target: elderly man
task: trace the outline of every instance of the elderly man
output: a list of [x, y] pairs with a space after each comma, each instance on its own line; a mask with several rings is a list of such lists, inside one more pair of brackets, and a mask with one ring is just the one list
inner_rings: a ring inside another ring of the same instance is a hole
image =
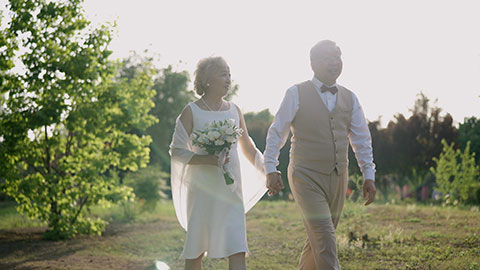
[[363, 111], [355, 94], [346, 88], [336, 83], [342, 69], [341, 51], [334, 41], [324, 40], [317, 43], [310, 51], [310, 59], [314, 77], [310, 80], [294, 85], [288, 89], [268, 133], [265, 154], [265, 168], [267, 175], [267, 186], [270, 195], [275, 195], [284, 187], [281, 177], [276, 170], [280, 148], [284, 145], [290, 130], [292, 131], [290, 158], [288, 173], [289, 184], [296, 202], [301, 209], [307, 236], [299, 264], [299, 269], [306, 270], [315, 269], [319, 270], [340, 269], [337, 255], [335, 229], [338, 224], [346, 195], [348, 176], [348, 148], [351, 144], [364, 177], [363, 194], [367, 205], [373, 202], [376, 190], [374, 182], [375, 169], [371, 144], [371, 137]]

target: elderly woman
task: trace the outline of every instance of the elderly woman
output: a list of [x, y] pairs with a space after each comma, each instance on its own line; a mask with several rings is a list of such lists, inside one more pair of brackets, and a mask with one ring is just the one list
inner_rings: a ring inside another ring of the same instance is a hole
[[[245, 253], [249, 252], [247, 244], [245, 214], [266, 192], [265, 180], [263, 172], [263, 156], [258, 150], [249, 136], [242, 113], [236, 105], [223, 99], [230, 89], [231, 81], [229, 68], [222, 57], [209, 57], [199, 61], [195, 73], [194, 88], [200, 98], [194, 102], [189, 103], [177, 120], [175, 130], [170, 148], [171, 162], [172, 195], [178, 220], [187, 233], [182, 254], [185, 259], [185, 269], [201, 269], [201, 262], [204, 255], [211, 258], [229, 258], [229, 269], [246, 269]], [[227, 158], [207, 154], [205, 150], [193, 145], [190, 136], [194, 130], [201, 130], [214, 121], [232, 120], [237, 127], [243, 128], [243, 133], [230, 149]], [[222, 162], [229, 162], [229, 167], [234, 179], [234, 184], [227, 185], [221, 170]], [[241, 147], [242, 153], [238, 154], [237, 149], [238, 143]]]

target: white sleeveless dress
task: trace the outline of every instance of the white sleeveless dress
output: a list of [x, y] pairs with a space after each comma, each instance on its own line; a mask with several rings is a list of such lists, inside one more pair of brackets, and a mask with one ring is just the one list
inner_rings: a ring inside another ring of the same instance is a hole
[[[224, 178], [219, 175], [217, 166], [207, 165], [187, 165], [185, 177], [190, 184], [187, 195], [187, 231], [182, 256], [186, 259], [195, 259], [206, 252], [206, 256], [212, 258], [223, 258], [241, 252], [249, 252], [247, 244], [245, 216], [245, 209], [242, 201], [225, 183]], [[193, 130], [200, 130], [213, 121], [218, 121], [228, 119], [234, 119], [238, 127], [240, 122], [238, 112], [234, 104], [229, 102], [230, 109], [223, 111], [208, 111], [200, 109], [194, 102], [189, 104], [193, 115]], [[237, 142], [231, 147], [230, 158], [232, 164], [238, 164]], [[207, 154], [203, 149], [193, 146], [193, 151], [198, 154]], [[237, 166], [231, 169], [239, 171], [241, 169]]]

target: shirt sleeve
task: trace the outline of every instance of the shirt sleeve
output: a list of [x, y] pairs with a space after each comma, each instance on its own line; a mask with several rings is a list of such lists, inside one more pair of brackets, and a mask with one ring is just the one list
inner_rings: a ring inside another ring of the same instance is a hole
[[355, 94], [352, 93], [353, 103], [353, 107], [350, 131], [349, 137], [350, 143], [355, 154], [358, 164], [363, 175], [364, 179], [368, 179], [375, 180], [375, 165], [373, 161], [373, 152], [371, 136], [366, 119], [365, 118], [363, 110]]
[[296, 86], [293, 86], [288, 89], [271, 125], [268, 131], [266, 142], [266, 146], [264, 154], [265, 166], [265, 172], [268, 174], [276, 171], [276, 167], [279, 165], [278, 157], [281, 149], [284, 145], [288, 137], [290, 130], [290, 125], [294, 118], [299, 107], [298, 94], [298, 90]]

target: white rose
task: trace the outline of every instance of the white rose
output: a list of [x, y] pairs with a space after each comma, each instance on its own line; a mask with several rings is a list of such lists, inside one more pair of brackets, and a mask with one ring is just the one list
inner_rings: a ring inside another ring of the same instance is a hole
[[208, 137], [204, 134], [201, 134], [198, 139], [198, 142], [203, 143], [203, 144], [207, 142], [208, 141]]
[[225, 142], [222, 140], [216, 140], [215, 143], [215, 145], [219, 146], [224, 144]]
[[228, 129], [228, 126], [224, 125], [223, 125], [219, 127], [220, 132], [224, 132], [223, 133]]
[[231, 127], [230, 127], [226, 129], [225, 132], [227, 135], [232, 135], [234, 133], [234, 129]]
[[217, 131], [209, 131], [208, 134], [207, 134], [210, 141], [214, 141], [222, 135]]

